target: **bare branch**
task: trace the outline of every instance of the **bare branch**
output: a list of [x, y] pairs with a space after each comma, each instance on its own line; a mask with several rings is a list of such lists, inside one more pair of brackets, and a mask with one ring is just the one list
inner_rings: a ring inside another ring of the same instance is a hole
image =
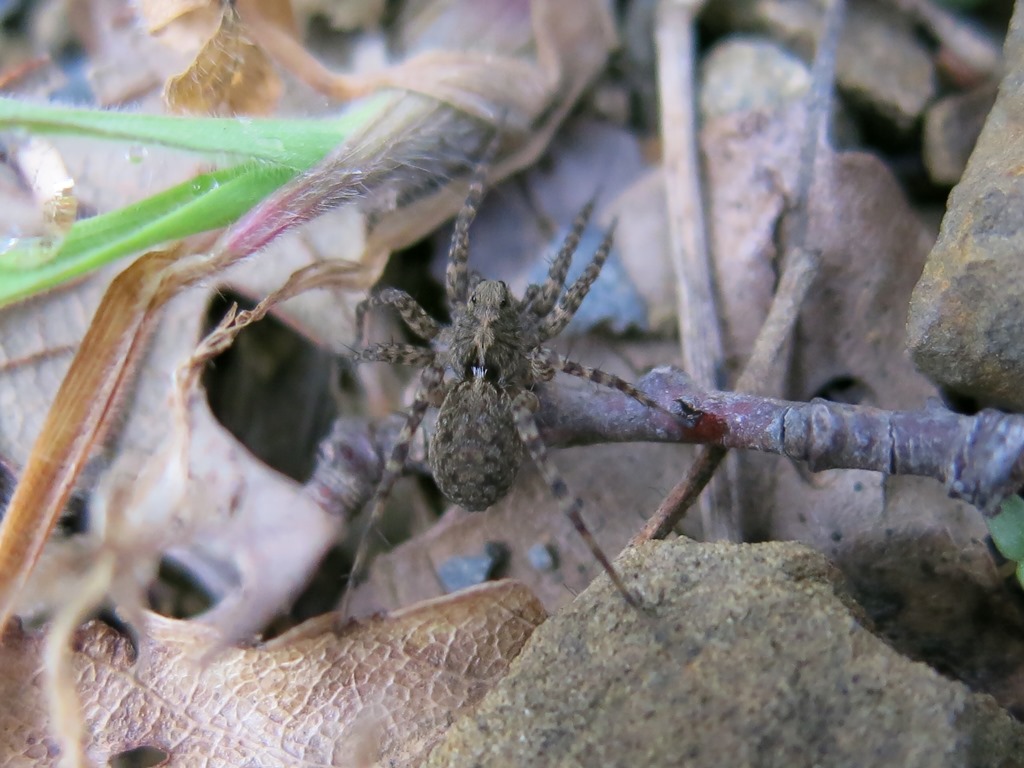
[[[713, 281], [713, 265], [708, 240], [698, 136], [695, 75], [697, 16], [704, 3], [685, 0], [661, 0], [657, 9], [654, 34], [658, 58], [658, 76], [669, 236], [669, 255], [675, 273], [682, 358], [686, 369], [698, 381], [708, 386], [724, 384], [720, 377], [724, 367], [724, 353]], [[726, 463], [723, 476], [712, 482], [713, 471], [726, 455], [717, 456], [704, 484], [712, 483], [707, 493], [694, 495], [693, 500], [698, 501], [704, 539], [737, 539], [739, 530], [733, 485], [738, 468], [734, 460]], [[695, 464], [707, 463], [707, 457], [699, 456]]]
[[[799, 315], [799, 311], [820, 267], [820, 254], [806, 247], [809, 212], [808, 202], [819, 146], [827, 141], [827, 125], [831, 110], [833, 82], [839, 38], [845, 13], [845, 0], [831, 0], [826, 9], [825, 22], [812, 70], [812, 88], [807, 97], [807, 115], [800, 157], [799, 175], [795, 195], [790, 205], [794, 217], [792, 247], [787, 249], [783, 271], [777, 291], [744, 370], [736, 384], [738, 391], [755, 391], [774, 378], [772, 374], [778, 370]], [[723, 448], [709, 447], [700, 453], [687, 474], [668, 494], [642, 531], [634, 538], [633, 543], [666, 536], [682, 518], [714, 476], [716, 470], [728, 454]]]
[[[991, 517], [1002, 499], [1024, 486], [1024, 416], [985, 410], [974, 416], [959, 415], [935, 404], [916, 411], [895, 411], [816, 400], [805, 403], [704, 389], [677, 368], [663, 367], [646, 374], [636, 388], [679, 416], [645, 406], [617, 391], [545, 384], [536, 388], [541, 402], [536, 418], [544, 442], [554, 448], [614, 442], [698, 443], [718, 448], [757, 450], [806, 462], [812, 471], [831, 469], [863, 469], [894, 475], [919, 475], [943, 482], [949, 495], [969, 502]], [[334, 493], [341, 514], [355, 514], [368, 497], [383, 465], [383, 450], [393, 442], [401, 418], [388, 420], [373, 432], [357, 420], [347, 420], [335, 435], [333, 448], [324, 451], [312, 484], [319, 484], [329, 471], [335, 474], [334, 487], [345, 489]], [[407, 469], [423, 469], [422, 459], [414, 449]], [[344, 469], [329, 464], [342, 457]], [[425, 422], [424, 431], [429, 435], [433, 425]]]

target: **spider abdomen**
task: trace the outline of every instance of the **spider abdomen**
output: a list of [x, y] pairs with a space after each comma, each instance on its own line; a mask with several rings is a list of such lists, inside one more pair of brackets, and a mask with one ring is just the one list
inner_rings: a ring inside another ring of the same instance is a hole
[[429, 460], [435, 481], [443, 494], [450, 500], [471, 511], [484, 510], [506, 495], [516, 478], [523, 459], [523, 445], [518, 435], [509, 396], [491, 382], [480, 377], [457, 382], [446, 396], [439, 412], [429, 452]]

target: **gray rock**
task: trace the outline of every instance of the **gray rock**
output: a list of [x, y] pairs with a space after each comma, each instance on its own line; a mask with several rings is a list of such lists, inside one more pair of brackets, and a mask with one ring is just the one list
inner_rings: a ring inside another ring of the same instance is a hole
[[1018, 170], [1024, 166], [1024, 71], [1024, 5], [1017, 4], [1005, 47], [1006, 75], [963, 176], [951, 194], [939, 236], [911, 298], [907, 339], [915, 363], [929, 378], [953, 391], [973, 398], [980, 404], [1019, 410], [1024, 409], [1024, 336], [1021, 332], [1024, 307], [1024, 181]]
[[473, 714], [457, 721], [427, 762], [432, 766], [731, 766], [923, 767], [1020, 765], [1024, 747], [1024, 728], [988, 698], [901, 656], [864, 627], [860, 611], [846, 594], [836, 570], [821, 556], [799, 544], [697, 544], [682, 540], [645, 545], [621, 558], [617, 565], [648, 607], [647, 614], [628, 607], [604, 577], [535, 632], [503, 682], [490, 692]]
[[530, 547], [527, 551], [527, 558], [534, 569], [541, 571], [554, 571], [558, 566], [557, 551], [549, 544], [540, 542]]
[[938, 100], [929, 107], [925, 115], [923, 137], [923, 158], [930, 178], [937, 184], [953, 185], [960, 180], [996, 96], [996, 88], [990, 84], [985, 84], [970, 91], [951, 94]]
[[[909, 20], [885, 4], [864, 0], [849, 4], [837, 56], [836, 78], [842, 93], [849, 101], [887, 127], [899, 133], [910, 133], [937, 91], [934, 66], [930, 53], [918, 38]], [[822, 25], [823, 3], [818, 0], [717, 0], [709, 4], [703, 17], [712, 28], [766, 34], [810, 61]]]
[[486, 582], [508, 557], [507, 547], [497, 542], [488, 542], [480, 553], [449, 558], [437, 566], [436, 572], [446, 591], [450, 593]]
[[[586, 301], [580, 306], [563, 333], [569, 336], [582, 335], [599, 326], [607, 326], [614, 334], [621, 334], [632, 328], [645, 331], [649, 328], [647, 310], [642, 297], [624, 267], [618, 251], [614, 245], [603, 268], [589, 291]], [[605, 230], [590, 224], [584, 230], [572, 259], [565, 283], [567, 287], [581, 276], [604, 239]], [[549, 242], [544, 258], [536, 260], [527, 274], [527, 282], [534, 284], [544, 284], [551, 264], [569, 232], [569, 228], [561, 228]]]
[[918, 38], [906, 17], [891, 8], [863, 1], [850, 3], [837, 54], [836, 79], [848, 104], [861, 110], [898, 133], [908, 134], [915, 128], [926, 107], [934, 97], [937, 87], [932, 56]]
[[803, 98], [810, 88], [810, 75], [808, 67], [796, 56], [770, 40], [737, 36], [716, 44], [701, 63], [701, 83], [699, 100], [701, 119], [706, 120], [722, 115], [756, 109], [773, 109], [786, 103]]

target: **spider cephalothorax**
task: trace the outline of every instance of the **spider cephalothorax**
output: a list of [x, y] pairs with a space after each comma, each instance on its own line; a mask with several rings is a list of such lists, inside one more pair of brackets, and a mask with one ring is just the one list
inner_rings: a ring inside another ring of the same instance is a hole
[[455, 312], [451, 324], [439, 334], [442, 345], [447, 344], [446, 359], [447, 367], [461, 378], [483, 378], [502, 386], [522, 386], [528, 383], [529, 364], [526, 334], [522, 314], [522, 304], [514, 297], [506, 284], [500, 281], [483, 280], [473, 288], [464, 306]]
[[[519, 300], [503, 281], [471, 280], [467, 269], [468, 230], [482, 196], [482, 175], [478, 174], [456, 223], [446, 271], [446, 290], [452, 321], [444, 327], [432, 318], [406, 293], [390, 287], [370, 296], [357, 310], [357, 325], [362, 339], [366, 309], [377, 304], [395, 307], [411, 330], [430, 343], [429, 347], [390, 343], [372, 345], [357, 353], [356, 360], [400, 363], [423, 368], [420, 387], [388, 461], [374, 498], [372, 520], [381, 513], [383, 502], [404, 467], [412, 439], [431, 403], [440, 407], [427, 457], [439, 489], [451, 500], [470, 510], [483, 510], [500, 500], [511, 488], [526, 453], [536, 462], [563, 510], [620, 591], [630, 600], [634, 600], [587, 528], [580, 514], [581, 500], [572, 496], [549, 460], [534, 417], [538, 402], [532, 388], [560, 371], [615, 388], [648, 406], [660, 407], [626, 381], [568, 360], [543, 345], [568, 324], [597, 278], [612, 246], [612, 233], [610, 229], [587, 268], [566, 290], [565, 283], [571, 259], [592, 211], [592, 203], [585, 206], [552, 263], [545, 283], [530, 286]], [[353, 570], [359, 575], [365, 554], [361, 548]]]

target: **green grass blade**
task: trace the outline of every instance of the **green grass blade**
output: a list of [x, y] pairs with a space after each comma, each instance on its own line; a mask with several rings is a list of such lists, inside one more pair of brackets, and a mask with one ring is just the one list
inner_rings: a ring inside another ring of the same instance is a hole
[[233, 155], [301, 169], [307, 168], [320, 160], [356, 127], [362, 124], [378, 108], [379, 98], [371, 97], [355, 104], [338, 117], [331, 119], [280, 119], [187, 117], [118, 112], [35, 104], [0, 96], [0, 129], [18, 128], [34, 133], [54, 135], [63, 134], [131, 142], [137, 144], [157, 144], [201, 153]]
[[285, 183], [322, 160], [354, 130], [365, 124], [388, 101], [382, 96], [373, 96], [350, 105], [340, 117], [329, 119], [271, 119], [179, 117], [72, 108], [30, 103], [0, 96], [0, 127], [40, 134], [64, 134], [143, 144], [157, 144], [196, 152], [245, 158], [247, 162], [204, 174], [127, 207], [75, 222], [63, 241], [47, 247], [40, 239], [25, 238], [0, 247], [0, 307], [35, 294], [130, 254], [192, 235], [229, 225]]
[[279, 166], [250, 163], [202, 175], [130, 206], [75, 223], [55, 255], [30, 268], [16, 266], [4, 268], [4, 258], [11, 264], [20, 265], [18, 248], [0, 258], [0, 307], [49, 289], [124, 256], [193, 234], [225, 226], [245, 213], [261, 200], [297, 174], [295, 170]]

